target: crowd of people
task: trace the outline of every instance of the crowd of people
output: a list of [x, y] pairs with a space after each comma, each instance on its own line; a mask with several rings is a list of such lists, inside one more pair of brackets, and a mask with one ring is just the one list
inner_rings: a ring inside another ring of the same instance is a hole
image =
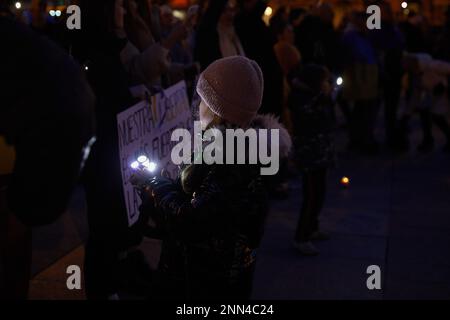
[[[48, 134], [58, 129], [72, 149], [65, 150], [59, 145], [54, 148], [72, 156], [70, 172], [61, 170], [71, 177], [60, 191], [60, 201], [66, 203], [71, 190], [82, 150], [95, 130], [95, 140], [81, 172], [81, 179], [86, 196], [89, 237], [86, 244], [84, 270], [87, 299], [116, 299], [118, 292], [126, 290], [151, 297], [182, 298], [250, 298], [257, 249], [262, 237], [269, 193], [284, 194], [288, 193], [289, 163], [293, 163], [301, 174], [303, 199], [293, 243], [301, 254], [311, 256], [320, 253], [312, 242], [330, 238], [319, 226], [319, 216], [325, 201], [327, 172], [334, 164], [336, 156], [333, 140], [336, 124], [336, 107], [345, 116], [350, 150], [366, 155], [376, 155], [381, 149], [375, 134], [379, 111], [384, 108], [385, 143], [391, 150], [403, 152], [409, 149], [408, 120], [417, 113], [422, 121], [423, 141], [417, 148], [422, 152], [432, 151], [434, 144], [432, 129], [433, 123], [443, 132], [447, 140], [444, 150], [450, 152], [450, 128], [446, 119], [450, 69], [450, 10], [445, 27], [435, 31], [420, 13], [411, 12], [402, 22], [397, 21], [389, 5], [380, 0], [382, 29], [368, 30], [366, 12], [350, 12], [336, 27], [332, 5], [322, 3], [307, 10], [278, 7], [267, 24], [263, 19], [268, 4], [261, 0], [201, 0], [186, 11], [183, 19], [175, 18], [171, 6], [154, 0], [113, 0], [95, 1], [72, 1], [82, 9], [82, 30], [66, 30], [64, 18], [47, 16], [45, 1], [27, 20], [13, 15], [7, 6], [1, 6], [1, 35], [7, 27], [37, 43], [19, 46], [8, 32], [12, 52], [16, 57], [2, 55], [2, 63], [22, 57], [21, 63], [8, 64], [9, 76], [16, 77], [16, 68], [26, 75], [33, 71], [49, 75], [38, 79], [36, 74], [25, 79], [40, 81], [36, 90], [30, 85], [21, 89], [40, 105], [44, 105], [55, 90], [60, 92], [49, 101], [56, 103], [54, 112], [64, 120], [35, 129]], [[116, 115], [139, 100], [130, 93], [129, 87], [144, 84], [150, 92], [157, 92], [180, 81], [186, 80], [189, 96], [198, 95], [200, 103], [198, 115], [206, 128], [276, 128], [282, 131], [280, 145], [283, 167], [276, 179], [263, 179], [259, 174], [259, 165], [192, 165], [182, 168], [179, 179], [175, 181], [162, 177], [153, 178], [139, 187], [143, 202], [139, 221], [131, 227], [128, 226], [121, 179]], [[13, 88], [2, 101], [10, 102], [11, 110], [0, 118], [0, 131], [17, 150], [17, 162], [41, 145], [24, 145], [24, 137], [30, 134], [20, 122], [13, 128], [8, 117], [17, 118], [16, 110], [28, 103], [16, 89], [25, 84], [11, 82]], [[41, 217], [36, 209], [17, 199], [17, 194], [28, 195], [23, 189], [26, 165], [15, 166], [12, 182], [2, 182], [2, 186], [16, 186], [15, 194], [5, 202], [28, 227], [47, 223], [63, 211], [61, 203]], [[162, 252], [157, 272], [150, 270], [142, 253], [134, 249], [148, 231], [149, 216], [155, 221], [162, 239]], [[84, 107], [83, 119], [71, 110], [59, 111], [56, 106], [68, 108], [68, 104]], [[72, 130], [70, 135], [66, 117], [75, 117], [83, 129]], [[3, 245], [1, 265], [8, 266], [8, 259], [15, 259]], [[38, 194], [28, 196], [41, 202], [50, 201], [48, 195]], [[40, 191], [54, 195], [52, 186], [44, 185]], [[60, 72], [68, 72], [72, 80], [62, 81]], [[26, 247], [27, 236], [13, 242]], [[0, 226], [7, 229], [10, 225], [5, 217]], [[42, 160], [54, 164], [49, 155]], [[56, 56], [53, 60], [35, 57]], [[28, 272], [26, 266], [19, 278]], [[40, 176], [38, 181], [51, 181]], [[51, 155], [51, 146], [44, 146]]]

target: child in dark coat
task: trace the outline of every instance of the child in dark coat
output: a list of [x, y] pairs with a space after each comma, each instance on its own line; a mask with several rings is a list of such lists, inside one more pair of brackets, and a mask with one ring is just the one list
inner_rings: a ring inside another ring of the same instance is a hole
[[[157, 176], [145, 182], [145, 186], [141, 191], [150, 204], [143, 207], [143, 211], [147, 210], [164, 233], [157, 279], [160, 284], [157, 293], [170, 298], [225, 299], [250, 299], [257, 249], [261, 240], [267, 208], [267, 193], [264, 178], [260, 173], [261, 164], [199, 164], [193, 163], [185, 165], [177, 182]], [[291, 142], [287, 132], [274, 117], [257, 115], [262, 100], [263, 86], [262, 72], [256, 62], [240, 56], [235, 56], [217, 60], [211, 64], [201, 75], [197, 85], [197, 91], [202, 100], [199, 109], [200, 118], [203, 130], [214, 128], [224, 134], [228, 129], [279, 129], [279, 141], [269, 141], [279, 149], [280, 158], [286, 157], [289, 151]]]
[[319, 229], [319, 215], [325, 199], [327, 170], [334, 163], [334, 150], [331, 137], [331, 132], [333, 127], [332, 104], [331, 94], [332, 90], [330, 74], [326, 68], [318, 65], [307, 65], [297, 72], [291, 73], [290, 79], [292, 91], [289, 100], [289, 105], [292, 113], [295, 153], [297, 162], [302, 171], [303, 191], [303, 202], [295, 236], [295, 246], [303, 255], [317, 255], [318, 251], [310, 241], [314, 240], [324, 240], [329, 237]]

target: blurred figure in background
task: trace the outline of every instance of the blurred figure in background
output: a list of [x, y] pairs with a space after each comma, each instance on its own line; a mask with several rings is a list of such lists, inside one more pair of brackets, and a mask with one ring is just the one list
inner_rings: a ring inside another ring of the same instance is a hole
[[[444, 60], [442, 61], [450, 62], [450, 6], [448, 6], [446, 12], [446, 16], [445, 23], [443, 29], [439, 35], [436, 42], [434, 50], [434, 54], [433, 56], [437, 59]], [[447, 93], [447, 97], [450, 98], [450, 86], [449, 84]], [[450, 83], [450, 75], [447, 79], [448, 83]]]
[[265, 81], [264, 92], [262, 106], [259, 113], [270, 113], [276, 116], [280, 117], [282, 112], [283, 96], [283, 73], [274, 52], [274, 41], [270, 29], [264, 22], [262, 18], [267, 6], [266, 2], [261, 0], [239, 0], [238, 5], [239, 11], [235, 18], [236, 31], [242, 43], [246, 56], [256, 61], [262, 69]]
[[5, 80], [0, 91], [0, 99], [2, 106], [0, 110], [0, 297], [11, 299], [26, 299], [31, 268], [31, 227], [46, 225], [55, 221], [65, 210], [78, 179], [84, 161], [89, 153], [89, 146], [94, 133], [94, 96], [79, 66], [59, 47], [25, 26], [2, 16], [0, 20], [0, 36], [5, 47], [0, 50], [0, 69]]
[[[289, 18], [289, 14], [288, 9], [284, 6], [280, 6], [270, 18], [269, 22], [269, 26], [272, 34], [273, 40], [274, 42], [278, 42], [277, 41], [278, 26], [285, 24], [289, 24], [290, 23]], [[295, 36], [294, 31], [293, 34]]]
[[292, 88], [289, 102], [294, 126], [293, 131], [296, 162], [302, 173], [303, 194], [301, 211], [295, 235], [294, 244], [302, 255], [317, 255], [319, 252], [311, 241], [329, 239], [328, 235], [319, 228], [319, 216], [325, 200], [327, 173], [328, 169], [334, 162], [334, 149], [331, 134], [334, 125], [332, 115], [333, 103], [331, 98], [332, 86], [331, 74], [325, 67], [316, 65], [306, 65], [301, 71], [292, 73], [290, 79]]
[[432, 48], [431, 43], [431, 38], [429, 32], [429, 27], [425, 17], [422, 15], [414, 11], [410, 11], [408, 15], [408, 19], [400, 25], [403, 32], [405, 39], [405, 44], [407, 52], [416, 53], [424, 53], [422, 52], [430, 53]]
[[182, 41], [187, 37], [187, 30], [184, 24], [179, 21], [173, 16], [173, 12], [172, 8], [168, 5], [164, 5], [160, 7], [160, 17], [161, 35], [162, 39], [166, 39], [170, 37], [171, 33], [178, 28], [178, 29], [182, 28], [183, 33], [183, 37], [181, 37], [175, 42], [170, 50], [170, 56], [171, 62], [184, 65], [191, 63], [189, 54], [186, 49], [183, 45]]
[[369, 36], [377, 51], [380, 71], [379, 79], [382, 90], [382, 100], [384, 103], [385, 129], [385, 137], [388, 147], [393, 150], [402, 151], [407, 150], [407, 142], [402, 135], [400, 125], [398, 119], [398, 108], [400, 99], [403, 71], [401, 61], [404, 48], [404, 38], [394, 20], [394, 16], [391, 7], [388, 3], [384, 2], [381, 5], [381, 18], [382, 28], [371, 30]]
[[343, 98], [352, 105], [350, 124], [350, 149], [367, 154], [373, 154], [379, 152], [379, 147], [374, 135], [375, 126], [378, 109], [378, 65], [376, 53], [372, 44], [367, 34], [366, 19], [366, 14], [363, 12], [354, 12], [351, 17], [351, 20], [347, 26], [342, 37], [343, 48], [345, 48], [344, 54], [344, 75]]
[[280, 21], [274, 20], [276, 21], [271, 22], [271, 27], [272, 31], [276, 37], [277, 41], [274, 48], [277, 59], [283, 71], [283, 94], [282, 117], [282, 121], [290, 132], [292, 132], [292, 121], [289, 108], [287, 104], [291, 89], [288, 80], [289, 75], [292, 71], [300, 66], [301, 58], [300, 52], [298, 50], [294, 45], [294, 36], [293, 27], [288, 23], [282, 20]]
[[[86, 195], [89, 236], [86, 244], [84, 273], [86, 295], [88, 299], [118, 299], [117, 294], [125, 277], [139, 277], [138, 272], [129, 270], [125, 275], [120, 271], [126, 260], [129, 248], [140, 243], [142, 236], [141, 226], [146, 224], [145, 217], [129, 228], [124, 200], [119, 153], [117, 125], [116, 115], [133, 104], [129, 91], [129, 85], [127, 73], [121, 58], [129, 43], [125, 31], [125, 10], [123, 0], [86, 1], [82, 2], [83, 14], [83, 35], [77, 53], [85, 68], [90, 83], [97, 97], [97, 102], [95, 107], [97, 124], [97, 139], [83, 173], [83, 181]], [[141, 286], [146, 286], [145, 276], [140, 277]], [[151, 64], [158, 57], [149, 57]]]
[[430, 152], [434, 147], [434, 140], [432, 132], [432, 124], [434, 123], [442, 132], [446, 138], [445, 152], [450, 152], [450, 127], [447, 121], [446, 116], [448, 112], [448, 101], [447, 92], [448, 84], [447, 80], [450, 75], [450, 63], [440, 60], [433, 59], [430, 55], [417, 53], [415, 54], [405, 54], [402, 61], [404, 68], [411, 76], [409, 89], [412, 93], [408, 103], [409, 112], [417, 110], [420, 115], [423, 133], [423, 139], [417, 150], [421, 152]]
[[234, 0], [210, 0], [208, 3], [199, 23], [197, 32], [196, 45], [194, 53], [195, 60], [199, 62], [202, 70], [208, 67], [214, 61], [221, 58], [237, 55], [245, 56], [245, 52], [241, 43], [241, 38], [236, 34], [234, 23], [234, 19], [236, 12], [236, 4]]
[[186, 26], [188, 30], [188, 34], [185, 41], [184, 45], [189, 56], [188, 58], [190, 63], [194, 63], [194, 52], [196, 44], [196, 35], [197, 35], [196, 31], [198, 26], [200, 11], [200, 5], [193, 5], [188, 8], [186, 16]]
[[296, 36], [295, 43], [297, 47], [302, 55], [303, 62], [306, 64], [312, 63], [325, 66], [332, 72], [334, 72], [339, 58], [340, 58], [338, 42], [338, 36], [333, 26], [334, 12], [332, 6], [327, 3], [321, 3], [311, 9], [311, 11], [302, 17], [295, 29], [295, 34]]

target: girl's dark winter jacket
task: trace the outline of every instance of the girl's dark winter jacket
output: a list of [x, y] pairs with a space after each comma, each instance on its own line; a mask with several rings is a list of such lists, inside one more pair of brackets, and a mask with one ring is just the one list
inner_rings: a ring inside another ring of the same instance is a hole
[[[200, 165], [192, 164], [183, 169], [177, 182], [167, 180], [155, 179], [152, 184], [155, 205], [159, 214], [153, 216], [166, 233], [163, 243], [159, 269], [168, 282], [163, 286], [172, 288], [182, 297], [198, 298], [239, 297], [248, 297], [251, 287], [251, 280], [256, 256], [256, 252], [261, 240], [267, 208], [267, 194], [259, 165]], [[291, 144], [289, 135], [273, 117], [259, 115], [251, 125], [257, 128], [280, 128], [280, 157], [286, 157]], [[172, 298], [175, 292], [168, 293]], [[223, 133], [226, 128], [219, 128]]]

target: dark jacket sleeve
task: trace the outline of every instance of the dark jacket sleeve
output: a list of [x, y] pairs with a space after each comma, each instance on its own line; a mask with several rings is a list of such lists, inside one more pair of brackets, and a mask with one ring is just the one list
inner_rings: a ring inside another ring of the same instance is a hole
[[80, 164], [85, 151], [84, 147], [93, 135], [94, 127], [93, 109], [94, 97], [77, 64], [61, 49], [54, 44], [23, 26], [7, 19], [0, 18], [0, 33], [5, 49], [0, 51], [0, 69], [5, 80], [0, 95], [2, 103], [0, 119], [0, 132], [16, 150], [16, 159], [11, 182], [8, 188], [8, 206], [24, 224], [33, 226], [46, 224], [55, 220], [65, 209], [80, 172]]
[[153, 189], [155, 206], [163, 216], [162, 220], [165, 225], [166, 230], [177, 237], [182, 240], [199, 240], [207, 238], [212, 234], [225, 230], [230, 219], [226, 219], [224, 212], [224, 208], [226, 201], [224, 197], [223, 187], [216, 175], [216, 171], [212, 169], [203, 180], [196, 192], [191, 197], [182, 191], [181, 187], [174, 183], [169, 183], [153, 182]]

